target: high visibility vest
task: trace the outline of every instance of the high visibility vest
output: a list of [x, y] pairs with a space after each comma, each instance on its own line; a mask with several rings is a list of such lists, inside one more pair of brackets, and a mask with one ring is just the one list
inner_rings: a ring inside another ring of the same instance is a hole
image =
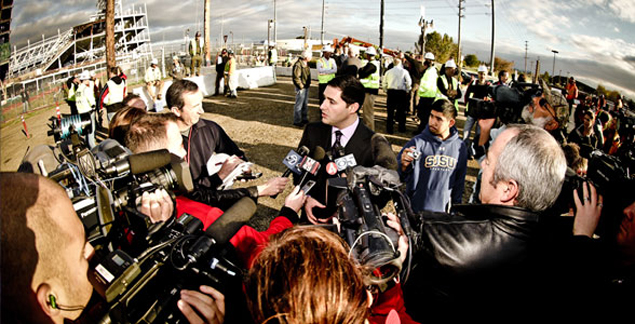
[[360, 79], [360, 81], [365, 88], [374, 89], [379, 89], [380, 85], [380, 67], [378, 61], [374, 60], [373, 61], [361, 60], [361, 61], [364, 67], [367, 64], [371, 64], [375, 65], [376, 69], [376, 71], [375, 72], [364, 79]]
[[270, 52], [271, 53], [270, 60], [270, 64], [274, 64], [277, 63], [278, 59], [277, 51], [274, 47]]
[[436, 68], [430, 66], [424, 73], [420, 81], [419, 92], [419, 97], [426, 98], [432, 98], [436, 97], [437, 93], [437, 81], [438, 77]]
[[119, 84], [116, 84], [114, 81], [110, 80], [107, 83], [108, 93], [105, 99], [104, 97], [104, 104], [107, 105], [113, 105], [111, 104], [122, 102], [124, 98], [124, 90], [126, 86], [125, 81], [123, 81]]
[[70, 101], [76, 101], [76, 95], [77, 85], [73, 84], [71, 84], [70, 88], [66, 90], [67, 92], [67, 100]]
[[236, 61], [233, 57], [229, 59], [225, 65], [225, 73], [229, 75], [230, 76], [234, 75], [234, 74], [236, 70]]
[[204, 47], [204, 42], [201, 38], [199, 42], [197, 42], [195, 38], [190, 40], [190, 49], [189, 47], [190, 55], [192, 56], [201, 55]]
[[95, 106], [95, 99], [94, 95], [93, 88], [89, 86], [87, 86], [82, 83], [76, 92], [76, 103], [79, 114], [88, 112], [92, 110], [93, 106]]
[[[451, 78], [453, 87], [453, 89], [457, 90], [458, 88], [458, 82], [456, 78]], [[447, 78], [446, 78], [442, 76], [440, 78], [442, 81], [446, 89], [448, 89], [448, 85]], [[437, 90], [437, 97], [439, 98], [443, 98], [448, 99], [438, 88]], [[458, 112], [458, 99], [454, 99], [454, 105]]]
[[[328, 83], [328, 82], [334, 78], [335, 78], [335, 73], [320, 75], [318, 72], [318, 80], [320, 84]], [[322, 66], [329, 70], [333, 68], [333, 66], [334, 60], [330, 59], [327, 60], [325, 57], [318, 59]]]

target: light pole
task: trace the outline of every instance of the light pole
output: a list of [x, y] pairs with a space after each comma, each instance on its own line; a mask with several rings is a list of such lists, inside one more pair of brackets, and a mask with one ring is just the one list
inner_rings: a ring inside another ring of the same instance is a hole
[[553, 80], [555, 72], [555, 68], [556, 54], [560, 53], [556, 50], [552, 50], [552, 51], [554, 54], [553, 65], [552, 69], [552, 73], [551, 80], [552, 78], [552, 83], [554, 82]]
[[230, 45], [233, 46], [233, 33], [234, 32], [230, 31], [231, 38], [231, 42]]

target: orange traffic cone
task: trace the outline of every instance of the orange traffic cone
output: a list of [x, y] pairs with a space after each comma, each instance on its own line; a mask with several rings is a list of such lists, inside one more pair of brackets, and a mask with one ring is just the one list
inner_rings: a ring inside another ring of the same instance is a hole
[[27, 127], [24, 117], [24, 115], [21, 115], [21, 119], [24, 129], [25, 135], [26, 133], [27, 138], [30, 138], [30, 133], [29, 135]]
[[61, 123], [61, 115], [60, 108], [56, 100], [56, 114], [59, 122], [60, 121]]

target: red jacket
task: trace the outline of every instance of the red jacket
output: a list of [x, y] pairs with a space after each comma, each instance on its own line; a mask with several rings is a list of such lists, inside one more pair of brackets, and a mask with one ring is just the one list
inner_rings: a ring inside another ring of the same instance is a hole
[[[235, 248], [244, 265], [248, 268], [250, 268], [255, 258], [269, 241], [270, 236], [293, 226], [293, 222], [291, 220], [294, 216], [290, 213], [296, 213], [286, 207], [281, 210], [281, 215], [272, 220], [267, 230], [260, 232], [251, 227], [246, 225], [241, 228], [229, 241]], [[183, 213], [187, 213], [197, 218], [203, 222], [204, 230], [219, 218], [224, 213], [219, 208], [213, 207], [180, 196], [176, 198], [177, 217], [180, 217]], [[298, 214], [295, 214], [296, 219]]]

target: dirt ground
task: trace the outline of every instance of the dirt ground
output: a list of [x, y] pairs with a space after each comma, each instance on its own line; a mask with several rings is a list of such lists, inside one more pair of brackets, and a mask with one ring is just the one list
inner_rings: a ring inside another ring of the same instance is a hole
[[[235, 186], [246, 186], [263, 184], [267, 179], [280, 175], [285, 169], [282, 160], [290, 150], [297, 148], [303, 129], [292, 125], [293, 107], [295, 97], [293, 85], [290, 78], [280, 77], [274, 86], [239, 91], [237, 99], [231, 99], [220, 96], [216, 97], [208, 97], [204, 99], [204, 118], [218, 122], [230, 136], [245, 152], [250, 161], [254, 162], [256, 171], [264, 173], [262, 178], [245, 183], [236, 184]], [[54, 145], [53, 137], [47, 135], [49, 119], [55, 116], [55, 109], [51, 108], [29, 113], [25, 118], [30, 139], [25, 134], [23, 124], [19, 121], [3, 124], [0, 133], [0, 171], [16, 171], [27, 150], [42, 144]], [[376, 131], [385, 135], [396, 154], [408, 140], [413, 137], [412, 132], [417, 126], [408, 116], [407, 133], [396, 133], [392, 135], [385, 133], [386, 113], [386, 95], [380, 92], [375, 104], [375, 113]], [[264, 198], [259, 199], [258, 210], [251, 225], [261, 229], [284, 203], [284, 198], [292, 189], [290, 184], [276, 199]], [[309, 116], [310, 121], [320, 120], [317, 94], [317, 84], [312, 84], [310, 89]], [[478, 164], [474, 161], [469, 161], [464, 196], [464, 202], [469, 196], [478, 171]], [[461, 112], [456, 124], [461, 130], [466, 119]], [[69, 107], [65, 103], [59, 107], [62, 113], [70, 113]]]

